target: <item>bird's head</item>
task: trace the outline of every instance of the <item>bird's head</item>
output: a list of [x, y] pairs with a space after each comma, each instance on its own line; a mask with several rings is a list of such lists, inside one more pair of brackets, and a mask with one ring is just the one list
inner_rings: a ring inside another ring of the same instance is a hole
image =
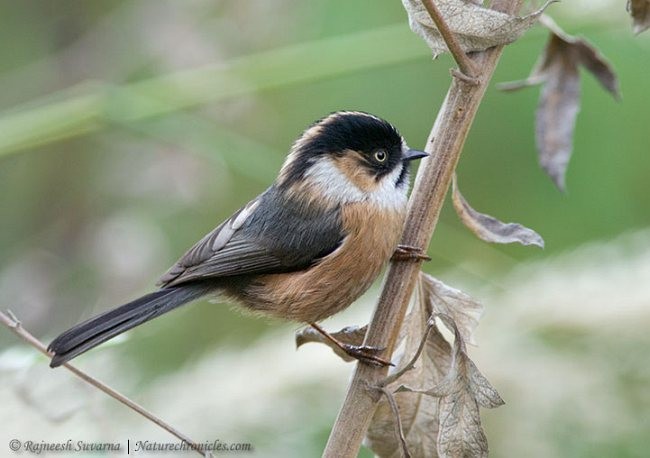
[[386, 121], [368, 113], [343, 111], [332, 114], [316, 122], [306, 130], [294, 144], [283, 166], [278, 179], [278, 185], [281, 189], [308, 196], [312, 199], [323, 199], [331, 204], [362, 201], [373, 202], [385, 207], [405, 205], [408, 186], [409, 161], [427, 156], [424, 152], [410, 149], [395, 127]]

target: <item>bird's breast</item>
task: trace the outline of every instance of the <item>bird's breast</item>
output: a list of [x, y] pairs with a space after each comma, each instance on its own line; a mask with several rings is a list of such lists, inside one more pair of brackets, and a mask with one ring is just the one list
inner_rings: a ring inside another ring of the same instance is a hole
[[389, 209], [370, 206], [365, 203], [350, 203], [341, 208], [341, 221], [346, 235], [341, 245], [334, 251], [306, 270], [288, 273], [264, 275], [257, 278], [247, 286], [244, 296], [239, 299], [252, 310], [300, 322], [310, 322], [322, 320], [347, 307], [367, 290], [379, 274], [393, 253], [401, 235], [405, 216], [405, 209]]

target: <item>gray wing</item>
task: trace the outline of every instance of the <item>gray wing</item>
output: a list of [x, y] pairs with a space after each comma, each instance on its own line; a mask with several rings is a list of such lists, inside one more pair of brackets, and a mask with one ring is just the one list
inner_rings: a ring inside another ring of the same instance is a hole
[[158, 284], [164, 287], [199, 279], [225, 277], [241, 275], [286, 272], [304, 269], [335, 250], [341, 243], [345, 235], [341, 226], [339, 209], [323, 210], [302, 202], [287, 199], [275, 187], [271, 188], [237, 212], [193, 246], [160, 280]]

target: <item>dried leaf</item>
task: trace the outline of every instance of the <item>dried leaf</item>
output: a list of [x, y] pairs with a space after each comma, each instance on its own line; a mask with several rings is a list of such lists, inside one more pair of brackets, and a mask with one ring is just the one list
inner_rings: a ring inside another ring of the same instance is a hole
[[431, 389], [423, 390], [404, 385], [398, 388], [397, 392], [412, 392], [429, 396], [439, 399], [438, 409], [439, 427], [437, 441], [438, 456], [443, 457], [487, 457], [488, 453], [487, 439], [482, 429], [479, 411], [479, 406], [491, 408], [505, 404], [497, 392], [468, 357], [461, 333], [451, 317], [441, 313], [434, 315], [439, 319], [454, 333], [454, 342], [450, 368], [444, 379]]
[[628, 12], [630, 13], [633, 19], [633, 30], [636, 35], [650, 28], [650, 0], [628, 0], [627, 7]]
[[[348, 362], [356, 360], [343, 351], [311, 326], [308, 326], [296, 332], [295, 337], [296, 349], [306, 343], [314, 342], [324, 344], [331, 348], [337, 356]], [[367, 325], [363, 326], [348, 326], [335, 333], [330, 333], [330, 335], [342, 343], [358, 346], [362, 345], [364, 340], [367, 329]]]
[[[498, 394], [467, 356], [464, 337], [470, 336], [476, 326], [482, 307], [466, 295], [421, 272], [417, 300], [402, 329], [405, 341], [399, 368], [407, 365], [421, 343], [422, 336], [426, 335], [427, 324], [431, 317], [437, 317], [454, 335], [454, 344], [450, 346], [436, 325], [429, 333], [422, 353], [413, 370], [407, 372], [385, 388], [395, 392], [394, 398], [399, 409], [404, 439], [412, 457], [426, 457], [487, 456], [487, 441], [481, 427], [478, 406], [495, 407], [504, 403]], [[367, 445], [380, 457], [400, 457], [402, 449], [399, 436], [395, 435], [396, 423], [388, 402], [382, 397], [367, 434]]]
[[[412, 457], [437, 457], [438, 417], [438, 399], [424, 394], [404, 393], [395, 393], [394, 397], [399, 409], [405, 439]], [[395, 391], [401, 383], [424, 390], [429, 386], [434, 385], [440, 381], [449, 370], [452, 350], [449, 344], [435, 327], [429, 334], [424, 351], [414, 369], [407, 372], [397, 381], [385, 387], [390, 391]], [[382, 396], [366, 436], [366, 444], [379, 458], [400, 458], [402, 446], [395, 433], [396, 423], [388, 402]], [[430, 301], [421, 300], [423, 288], [419, 288], [419, 296], [411, 311], [407, 316], [401, 329], [402, 345], [401, 355], [393, 359], [399, 369], [408, 363], [417, 350], [426, 331], [428, 318], [431, 314]]]
[[544, 240], [540, 235], [531, 229], [516, 223], [504, 223], [497, 219], [489, 215], [478, 212], [471, 207], [458, 189], [456, 176], [454, 176], [452, 183], [452, 197], [453, 205], [462, 222], [479, 238], [487, 242], [498, 243], [520, 243], [523, 245], [534, 245], [544, 248]]
[[[522, 17], [513, 16], [487, 8], [482, 7], [479, 2], [475, 2], [464, 0], [436, 0], [436, 5], [448, 26], [454, 33], [461, 47], [465, 52], [482, 51], [491, 47], [513, 42], [534, 24], [545, 9], [552, 1], [547, 2], [542, 8], [529, 15]], [[432, 50], [434, 58], [448, 50], [444, 40], [438, 31], [425, 7], [420, 0], [401, 0], [409, 16], [409, 25], [414, 32], [423, 38]]]
[[469, 375], [470, 385], [473, 395], [480, 406], [486, 408], [495, 408], [505, 404], [505, 403], [496, 390], [489, 382], [485, 376], [481, 373], [473, 362], [468, 357], [466, 361], [467, 367], [467, 371]]
[[549, 175], [560, 190], [565, 190], [565, 173], [571, 154], [575, 121], [579, 110], [580, 84], [578, 68], [582, 65], [594, 75], [604, 88], [617, 99], [620, 97], [617, 78], [611, 66], [595, 47], [585, 40], [566, 34], [550, 18], [543, 16], [541, 22], [552, 31], [549, 40], [540, 59], [526, 80], [499, 85], [502, 90], [513, 90], [537, 84], [544, 83], [536, 116], [536, 141], [539, 152], [540, 165]]
[[396, 435], [399, 440], [401, 448], [401, 453], [403, 458], [413, 458], [409, 450], [407, 441], [405, 437], [400, 415], [399, 408], [395, 399], [394, 394], [385, 388], [382, 388], [381, 390], [387, 401], [391, 409], [393, 416], [394, 421], [396, 425]]
[[465, 293], [459, 290], [449, 286], [437, 279], [421, 271], [419, 277], [421, 292], [421, 300], [427, 302], [428, 309], [435, 313], [441, 313], [451, 316], [456, 324], [464, 341], [475, 345], [473, 333], [477, 326], [484, 309], [483, 305]]

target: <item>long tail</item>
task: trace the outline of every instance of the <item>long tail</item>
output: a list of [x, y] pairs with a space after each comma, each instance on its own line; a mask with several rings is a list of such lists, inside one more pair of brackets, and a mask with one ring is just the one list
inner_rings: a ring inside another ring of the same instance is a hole
[[56, 367], [110, 339], [128, 330], [198, 298], [208, 293], [206, 286], [199, 284], [188, 284], [175, 287], [162, 289], [143, 296], [133, 301], [99, 315], [73, 327], [61, 334], [50, 343], [48, 350], [54, 353], [49, 367]]

